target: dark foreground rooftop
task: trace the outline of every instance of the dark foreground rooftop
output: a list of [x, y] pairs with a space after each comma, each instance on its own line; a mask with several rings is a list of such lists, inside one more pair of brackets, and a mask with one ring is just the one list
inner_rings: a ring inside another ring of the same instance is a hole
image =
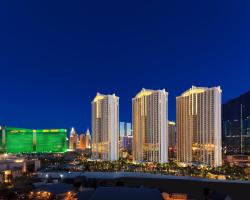
[[36, 189], [36, 191], [47, 191], [53, 193], [55, 195], [56, 195], [68, 192], [69, 191], [73, 190], [73, 185], [64, 183], [56, 183], [58, 184], [50, 183], [36, 183], [38, 184], [34, 184]]
[[[250, 196], [250, 181], [237, 181], [217, 180], [207, 179], [188, 177], [179, 177], [167, 175], [163, 175], [142, 173], [112, 173], [94, 172], [76, 173], [72, 173], [38, 173], [38, 178], [39, 176], [42, 180], [47, 174], [54, 179], [60, 179], [59, 177], [63, 174], [63, 180], [70, 179], [72, 184], [77, 177], [88, 180], [88, 187], [92, 187], [95, 188], [99, 186], [113, 187], [117, 186], [117, 182], [121, 182], [123, 186], [131, 188], [140, 189], [139, 187], [143, 186], [145, 188], [157, 189], [161, 192], [166, 192], [170, 194], [174, 193], [178, 193], [187, 194], [189, 199], [204, 199], [204, 194], [203, 192], [204, 188], [208, 188], [212, 190], [225, 195], [229, 195], [233, 199], [245, 199]], [[132, 199], [126, 198], [130, 200]]]
[[143, 188], [139, 188], [119, 187], [98, 187], [92, 197], [91, 200], [101, 200], [105, 199], [112, 200], [118, 200], [116, 199], [123, 200], [141, 200], [139, 199], [148, 200], [161, 200], [163, 199], [161, 194], [159, 190], [155, 189]]

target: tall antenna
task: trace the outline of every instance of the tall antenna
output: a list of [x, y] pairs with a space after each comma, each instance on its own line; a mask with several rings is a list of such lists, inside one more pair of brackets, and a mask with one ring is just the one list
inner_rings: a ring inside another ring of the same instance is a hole
[[244, 107], [241, 103], [241, 154], [243, 154], [243, 107]]

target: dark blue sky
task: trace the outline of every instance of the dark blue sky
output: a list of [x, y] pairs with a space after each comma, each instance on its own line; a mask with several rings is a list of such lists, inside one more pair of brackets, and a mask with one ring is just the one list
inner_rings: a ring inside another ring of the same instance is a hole
[[193, 85], [210, 87], [220, 85], [223, 91], [223, 102], [250, 90], [250, 2], [237, 0], [183, 1], [95, 1], [37, 1], [8, 1], [2, 0], [0, 6], [0, 124], [5, 125], [30, 128], [75, 127], [79, 132], [91, 126], [91, 102], [97, 91], [104, 93], [116, 93], [120, 98], [120, 120], [131, 121], [131, 99], [142, 87], [154, 89], [166, 88], [169, 93], [169, 119], [175, 119], [175, 97]]

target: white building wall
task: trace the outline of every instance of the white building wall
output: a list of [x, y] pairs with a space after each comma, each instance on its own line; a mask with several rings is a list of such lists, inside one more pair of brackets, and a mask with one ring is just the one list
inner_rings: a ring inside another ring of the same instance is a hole
[[160, 106], [159, 112], [160, 116], [159, 119], [160, 134], [159, 133], [160, 139], [159, 137], [160, 145], [160, 162], [163, 163], [168, 162], [168, 107], [167, 109], [168, 101], [168, 96], [167, 92], [164, 91], [166, 90], [161, 90], [160, 93], [159, 108]]
[[143, 89], [132, 99], [133, 109], [133, 118], [132, 122], [133, 130], [133, 159], [139, 162], [143, 161], [156, 162], [168, 162], [168, 124], [167, 126], [168, 118], [168, 93], [164, 90], [149, 90]]
[[95, 98], [92, 102], [92, 159], [113, 160], [118, 160], [119, 156], [118, 155], [118, 135], [119, 127], [118, 129], [119, 121], [119, 97], [112, 95], [103, 95], [98, 93]]
[[220, 87], [216, 88], [215, 89], [214, 97], [215, 105], [214, 121], [215, 127], [215, 161], [214, 165], [217, 166], [221, 166], [222, 164], [222, 149], [221, 124], [221, 91]]
[[110, 117], [109, 131], [109, 135], [110, 151], [110, 160], [118, 160], [118, 151], [119, 137], [118, 139], [119, 131], [118, 125], [119, 127], [119, 98], [114, 95], [109, 95], [108, 97]]
[[[177, 159], [179, 163], [183, 162], [188, 163], [192, 163], [204, 165], [215, 166], [219, 166], [222, 164], [221, 139], [221, 91], [220, 87], [206, 88], [197, 87], [193, 87], [185, 92], [181, 96], [177, 97]], [[189, 104], [187, 107], [185, 99], [189, 100]], [[187, 139], [183, 140], [184, 137], [190, 138], [190, 142]], [[186, 160], [187, 155], [192, 156]], [[188, 112], [186, 116], [182, 114]]]

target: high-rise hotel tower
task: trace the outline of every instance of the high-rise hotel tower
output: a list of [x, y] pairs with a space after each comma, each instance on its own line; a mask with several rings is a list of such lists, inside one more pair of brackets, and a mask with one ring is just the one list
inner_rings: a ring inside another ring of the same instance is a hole
[[87, 129], [87, 131], [85, 135], [86, 139], [86, 148], [90, 149], [91, 147], [91, 137], [89, 129]]
[[115, 96], [115, 94], [111, 95], [105, 95], [98, 93], [92, 102], [92, 159], [113, 160], [118, 160], [118, 146], [119, 136], [118, 132], [119, 128], [119, 97]]
[[132, 100], [132, 116], [133, 138], [133, 159], [138, 162], [142, 161], [151, 162], [168, 162], [168, 123], [167, 125], [168, 118], [168, 93], [164, 90], [150, 90], [142, 89]]
[[201, 87], [196, 87], [192, 86], [192, 88], [181, 94], [181, 96], [176, 97], [177, 105], [177, 161], [181, 163], [202, 165], [213, 166], [220, 166], [222, 163], [221, 138], [221, 91], [220, 87], [207, 88]]
[[76, 150], [78, 141], [78, 135], [73, 127], [72, 128], [70, 133], [69, 142], [69, 149], [72, 150]]

